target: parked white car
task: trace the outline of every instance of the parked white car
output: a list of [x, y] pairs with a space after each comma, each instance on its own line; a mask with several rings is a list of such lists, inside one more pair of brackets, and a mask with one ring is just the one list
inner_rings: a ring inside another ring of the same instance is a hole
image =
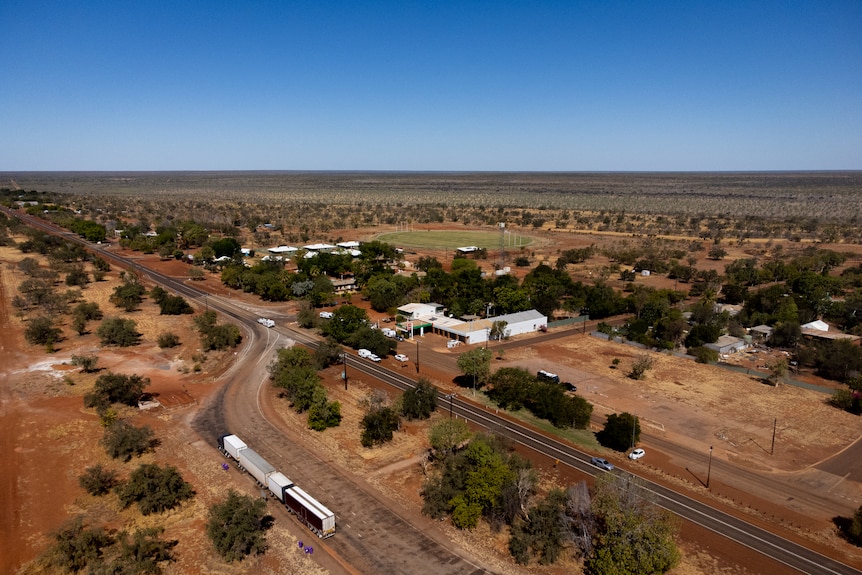
[[636, 460], [642, 458], [645, 454], [645, 450], [641, 448], [637, 448], [632, 451], [628, 456], [630, 460]]
[[381, 358], [375, 354], [372, 353], [370, 357], [368, 359], [375, 362], [380, 362], [381, 360]]
[[322, 318], [326, 319], [330, 319], [333, 317], [333, 313], [328, 311], [322, 311], [319, 313], [319, 317]]
[[408, 361], [410, 359], [404, 354], [400, 354], [400, 353], [393, 356], [395, 360], [403, 363]]

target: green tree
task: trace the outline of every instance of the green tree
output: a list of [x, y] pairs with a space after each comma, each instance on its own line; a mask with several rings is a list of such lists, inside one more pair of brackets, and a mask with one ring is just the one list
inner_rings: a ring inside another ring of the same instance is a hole
[[784, 381], [788, 373], [788, 363], [786, 359], [781, 359], [769, 365], [770, 375], [769, 373], [768, 380], [772, 386], [777, 386]]
[[464, 375], [466, 380], [476, 388], [481, 389], [487, 382], [490, 376], [490, 369], [493, 352], [489, 348], [478, 347], [461, 354], [458, 358], [457, 363], [458, 368]]
[[708, 254], [708, 258], [715, 260], [721, 260], [727, 255], [727, 251], [718, 244], [715, 244], [709, 249]]
[[52, 534], [53, 544], [46, 554], [46, 562], [51, 566], [75, 573], [84, 571], [91, 566], [97, 566], [102, 563], [103, 555], [103, 550], [113, 545], [114, 541], [113, 537], [101, 527], [90, 528], [85, 526], [83, 516], [79, 516], [67, 521]]
[[540, 564], [549, 565], [556, 562], [564, 547], [563, 526], [560, 518], [565, 508], [566, 496], [563, 491], [556, 489], [550, 491], [544, 500], [529, 510], [525, 519], [514, 524], [510, 534], [509, 551], [519, 564], [528, 564], [531, 556], [537, 557]]
[[516, 367], [504, 367], [496, 371], [489, 379], [490, 389], [486, 394], [501, 408], [516, 411], [525, 406], [536, 379], [533, 375], [524, 368]]
[[672, 514], [649, 501], [644, 490], [640, 488], [633, 476], [627, 475], [602, 474], [597, 480], [591, 506], [593, 512], [599, 519], [602, 526], [597, 535], [592, 552], [585, 563], [586, 572], [591, 575], [638, 575], [646, 573], [655, 574], [666, 573], [679, 562], [680, 554], [674, 541], [679, 527]]
[[688, 353], [694, 356], [696, 362], [704, 364], [717, 362], [719, 359], [719, 354], [716, 350], [702, 346], [691, 348], [688, 349]]
[[266, 500], [242, 495], [231, 489], [225, 501], [212, 505], [209, 510], [209, 517], [206, 527], [206, 532], [218, 554], [228, 562], [239, 561], [252, 554], [263, 554], [267, 548], [265, 533], [272, 525], [272, 517], [266, 514]]
[[229, 237], [224, 237], [212, 243], [211, 247], [216, 258], [225, 257], [223, 256], [231, 257], [240, 253], [241, 247], [240, 243], [235, 238]]
[[142, 464], [136, 470], [132, 472], [128, 480], [115, 489], [121, 504], [124, 508], [134, 503], [138, 504], [139, 509], [143, 515], [162, 512], [174, 508], [186, 500], [194, 497], [194, 491], [189, 483], [185, 482], [177, 469], [169, 465], [162, 467], [156, 464]]
[[172, 550], [178, 543], [177, 539], [166, 541], [159, 538], [165, 529], [161, 527], [152, 527], [137, 530], [132, 534], [122, 530], [116, 537], [117, 556], [113, 560], [107, 572], [116, 574], [131, 575], [159, 574], [162, 572], [160, 564], [164, 562], [175, 561]]
[[[299, 346], [293, 346], [289, 348], [283, 348], [278, 351], [276, 360], [269, 366], [270, 376], [274, 386], [282, 388], [284, 397], [291, 402], [294, 409], [299, 413], [309, 410], [315, 403], [316, 390], [321, 387], [320, 378], [317, 372], [314, 358], [306, 348]], [[315, 413], [315, 418], [319, 417]]]
[[87, 322], [91, 320], [101, 320], [103, 316], [98, 304], [94, 302], [80, 302], [72, 309], [72, 319], [73, 327], [79, 335], [85, 335]]
[[115, 288], [109, 299], [115, 306], [129, 312], [136, 310], [143, 300], [143, 296], [147, 290], [138, 282], [136, 277], [132, 275], [126, 275], [123, 283]]
[[146, 386], [150, 384], [150, 379], [135, 374], [131, 375], [117, 374], [108, 372], [98, 378], [91, 393], [85, 396], [85, 406], [92, 407], [102, 404], [118, 403], [131, 406], [137, 406], [138, 402], [141, 397]]
[[472, 468], [467, 474], [463, 492], [452, 499], [452, 519], [456, 527], [463, 529], [471, 529], [475, 528], [482, 513], [498, 504], [503, 491], [503, 487], [514, 479], [513, 473], [500, 454], [483, 439], [475, 438], [465, 450], [465, 455]]
[[171, 294], [161, 286], [155, 286], [149, 291], [149, 296], [155, 303], [160, 304], [163, 300]]
[[160, 312], [161, 315], [177, 315], [190, 314], [194, 313], [194, 310], [190, 304], [181, 296], [167, 295], [159, 302]]
[[70, 286], [85, 287], [90, 281], [88, 273], [84, 269], [82, 265], [78, 264], [78, 265], [73, 266], [67, 274], [65, 281], [66, 285]]
[[859, 391], [846, 389], [839, 389], [834, 391], [832, 396], [830, 397], [829, 402], [833, 406], [857, 415], [862, 414], [862, 396]]
[[398, 306], [403, 300], [404, 294], [399, 288], [398, 284], [389, 277], [381, 276], [377, 276], [370, 279], [366, 286], [363, 288], [362, 293], [369, 298], [372, 309], [379, 312], [383, 312], [387, 310]]
[[30, 344], [37, 345], [45, 345], [50, 346], [60, 340], [62, 332], [59, 328], [55, 327], [52, 318], [45, 316], [42, 316], [31, 319], [28, 323], [24, 333], [26, 339]]
[[394, 432], [399, 428], [399, 417], [393, 406], [386, 406], [366, 414], [363, 418], [360, 424], [362, 428], [361, 438], [361, 446], [368, 448], [372, 447], [376, 444], [382, 444], [392, 440]]
[[201, 344], [204, 349], [208, 351], [213, 350], [222, 350], [235, 347], [242, 341], [242, 336], [238, 327], [233, 324], [219, 324], [202, 333], [201, 331]]
[[107, 454], [114, 459], [120, 459], [127, 463], [134, 456], [140, 456], [153, 449], [155, 443], [153, 430], [147, 426], [138, 428], [124, 420], [115, 420], [105, 431], [102, 442]]
[[429, 430], [429, 442], [437, 457], [442, 459], [448, 455], [454, 453], [456, 449], [463, 445], [472, 437], [472, 433], [469, 428], [466, 422], [460, 419], [445, 418], [433, 424]]
[[96, 371], [96, 365], [99, 357], [93, 354], [81, 355], [75, 355], [73, 354], [71, 358], [71, 363], [73, 366], [80, 367], [84, 373], [91, 373]]
[[862, 373], [862, 348], [845, 339], [830, 340], [819, 345], [816, 363], [818, 374], [829, 379], [844, 382], [849, 382], [855, 377]]
[[801, 327], [797, 321], [784, 321], [776, 323], [774, 327], [769, 339], [769, 345], [773, 347], [788, 348], [795, 348], [802, 339]]
[[619, 451], [625, 451], [637, 444], [640, 437], [640, 424], [638, 418], [627, 412], [619, 414], [611, 414], [608, 416], [603, 430], [597, 433], [596, 437], [600, 444], [606, 447]]
[[141, 333], [137, 332], [136, 322], [130, 319], [114, 318], [109, 318], [104, 320], [95, 333], [100, 338], [102, 345], [115, 345], [121, 347], [128, 347], [140, 344]]
[[333, 338], [329, 338], [319, 343], [314, 355], [314, 363], [318, 369], [324, 369], [342, 361], [342, 355], [344, 351], [343, 347]]
[[341, 411], [341, 404], [336, 401], [328, 401], [326, 389], [321, 385], [317, 385], [314, 389], [308, 410], [307, 423], [308, 427], [316, 431], [322, 431], [331, 427], [337, 427], [340, 423], [342, 418]]
[[102, 464], [98, 464], [87, 468], [84, 473], [79, 478], [79, 485], [91, 495], [98, 496], [108, 494], [118, 483], [117, 472], [106, 468]]
[[368, 314], [364, 309], [348, 304], [340, 307], [333, 311], [333, 317], [323, 327], [323, 331], [325, 335], [332, 336], [336, 341], [343, 342], [351, 335], [361, 327], [368, 324]]
[[418, 419], [428, 419], [436, 408], [438, 400], [438, 390], [430, 381], [424, 378], [420, 378], [414, 387], [408, 389], [402, 394], [401, 409], [401, 414], [409, 420]]

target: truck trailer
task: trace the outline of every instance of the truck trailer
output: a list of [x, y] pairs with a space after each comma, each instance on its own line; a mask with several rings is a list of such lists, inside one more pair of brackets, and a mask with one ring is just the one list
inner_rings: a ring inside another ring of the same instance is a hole
[[228, 434], [218, 438], [218, 448], [227, 458], [236, 460], [239, 468], [246, 471], [252, 476], [290, 511], [322, 539], [335, 534], [335, 516], [333, 512], [297, 486], [282, 473], [277, 470], [235, 435]]
[[265, 459], [250, 448], [246, 448], [239, 451], [239, 455], [238, 459], [240, 466], [250, 473], [258, 482], [262, 486], [267, 487], [267, 477], [276, 471], [274, 467], [265, 460]]
[[335, 517], [332, 512], [309, 495], [300, 488], [295, 485], [284, 491], [285, 498], [284, 502], [287, 507], [310, 528], [321, 537], [325, 538], [335, 533]]
[[227, 435], [219, 438], [218, 443], [219, 449], [223, 453], [236, 460], [239, 460], [239, 451], [247, 448], [247, 445], [239, 438], [235, 435]]

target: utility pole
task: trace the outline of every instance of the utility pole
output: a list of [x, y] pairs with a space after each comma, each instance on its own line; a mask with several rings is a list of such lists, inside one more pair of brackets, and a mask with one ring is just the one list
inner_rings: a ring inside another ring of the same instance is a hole
[[706, 484], [707, 489], [709, 489], [710, 480], [711, 468], [711, 460], [712, 456], [713, 446], [710, 446], [709, 451], [709, 457], [708, 472]]
[[770, 455], [774, 455], [774, 448], [776, 431], [777, 423], [777, 418], [774, 418], [774, 422], [772, 440]]
[[419, 374], [420, 367], [419, 360], [419, 341], [417, 338], [416, 343], [416, 373]]
[[473, 374], [473, 396], [475, 396], [476, 388], [476, 360], [475, 353], [472, 358], [473, 362], [473, 369], [474, 367]]
[[342, 352], [343, 370], [342, 376], [344, 381], [344, 389], [347, 390], [348, 388], [348, 377], [346, 360], [347, 356], [347, 351]]

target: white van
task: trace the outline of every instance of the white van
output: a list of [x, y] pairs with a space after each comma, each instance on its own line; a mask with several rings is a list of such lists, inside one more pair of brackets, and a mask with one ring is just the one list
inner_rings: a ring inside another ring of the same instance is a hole
[[369, 350], [365, 349], [359, 349], [358, 352], [359, 357], [368, 359], [369, 358], [370, 358], [375, 355]]

